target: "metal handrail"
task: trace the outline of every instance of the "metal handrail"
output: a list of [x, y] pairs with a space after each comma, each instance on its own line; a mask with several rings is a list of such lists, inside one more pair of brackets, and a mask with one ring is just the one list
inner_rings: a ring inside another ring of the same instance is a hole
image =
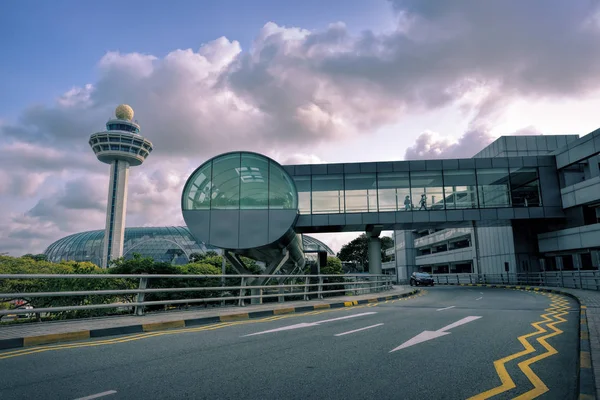
[[573, 270], [571, 271], [554, 271], [519, 273], [487, 274], [455, 273], [453, 274], [432, 274], [436, 283], [441, 284], [477, 283], [482, 284], [510, 284], [530, 286], [538, 286], [561, 287], [580, 289], [596, 290], [600, 290], [600, 270]]
[[[383, 274], [379, 275], [352, 274], [342, 275], [177, 275], [153, 274], [1, 274], [0, 279], [24, 279], [28, 280], [78, 278], [83, 279], [114, 278], [139, 280], [138, 288], [124, 289], [76, 290], [49, 292], [0, 293], [0, 299], [27, 299], [43, 297], [89, 296], [108, 295], [136, 295], [135, 300], [130, 302], [103, 303], [36, 308], [23, 310], [19, 309], [0, 310], [0, 316], [14, 314], [52, 313], [83, 310], [119, 308], [135, 308], [135, 315], [143, 315], [145, 306], [189, 304], [236, 301], [240, 306], [244, 306], [247, 299], [258, 299], [278, 297], [280, 302], [284, 302], [286, 297], [300, 297], [309, 301], [311, 294], [321, 298], [326, 294], [345, 292], [380, 291], [392, 289], [392, 276]], [[147, 288], [149, 281], [156, 278], [165, 279], [215, 279], [240, 279], [240, 285], [200, 287], [187, 287]], [[153, 293], [206, 292], [208, 291], [229, 292], [227, 297], [216, 296], [197, 298], [144, 301], [144, 295]], [[299, 279], [304, 282], [273, 285], [258, 284], [252, 286], [254, 282], [259, 283], [270, 277]], [[339, 282], [325, 282], [329, 278], [344, 278]], [[343, 289], [328, 288], [332, 286], [343, 286]], [[270, 295], [265, 292], [279, 291]], [[230, 294], [239, 291], [238, 296]], [[250, 295], [245, 294], [248, 290], [252, 291]]]

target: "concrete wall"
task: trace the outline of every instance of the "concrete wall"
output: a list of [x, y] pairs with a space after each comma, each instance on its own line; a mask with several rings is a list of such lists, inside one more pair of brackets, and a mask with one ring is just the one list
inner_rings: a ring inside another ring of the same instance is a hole
[[539, 248], [541, 252], [557, 252], [598, 247], [600, 247], [600, 223], [589, 225], [540, 234], [538, 236]]
[[513, 273], [517, 271], [517, 259], [515, 254], [514, 239], [512, 226], [508, 225], [498, 225], [496, 226], [477, 226], [476, 231], [479, 256], [479, 272], [483, 274], [496, 274], [505, 273], [504, 265], [505, 261], [509, 263], [509, 272]]

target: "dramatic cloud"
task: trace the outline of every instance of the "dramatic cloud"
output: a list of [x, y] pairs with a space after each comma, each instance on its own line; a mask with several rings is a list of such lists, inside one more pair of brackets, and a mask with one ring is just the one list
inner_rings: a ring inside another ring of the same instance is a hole
[[[600, 87], [600, 33], [599, 2], [586, 0], [568, 1], [557, 0], [484, 2], [475, 0], [444, 2], [428, 0], [392, 0], [398, 23], [396, 30], [378, 34], [369, 31], [352, 36], [343, 23], [336, 23], [319, 32], [267, 23], [257, 34], [251, 48], [243, 52], [238, 42], [222, 37], [195, 49], [175, 50], [163, 57], [148, 54], [111, 52], [99, 57], [97, 81], [70, 88], [51, 105], [34, 105], [0, 124], [0, 203], [14, 205], [15, 196], [25, 199], [20, 208], [6, 210], [0, 219], [0, 250], [20, 248], [30, 231], [32, 250], [43, 250], [39, 232], [54, 239], [80, 229], [102, 229], [107, 166], [96, 161], [87, 145], [88, 134], [101, 130], [119, 102], [133, 105], [143, 133], [156, 147], [144, 166], [131, 171], [128, 224], [182, 224], [179, 202], [180, 189], [191, 170], [212, 155], [231, 150], [252, 150], [271, 155], [283, 163], [322, 162], [312, 154], [316, 145], [329, 145], [361, 135], [372, 135], [376, 130], [421, 112], [453, 105], [463, 111], [470, 128], [457, 140], [427, 130], [406, 153], [406, 158], [470, 157], [493, 139], [489, 133], [495, 121], [514, 100], [532, 100], [553, 98], [582, 99]], [[86, 219], [79, 218], [85, 208]]]
[[[458, 139], [441, 135], [435, 132], [428, 131], [424, 132], [417, 137], [415, 144], [407, 149], [405, 155], [405, 159], [409, 160], [422, 159], [438, 159], [461, 158], [469, 158], [473, 156], [496, 139], [493, 135], [486, 131], [471, 130], [467, 132]], [[519, 135], [539, 135], [542, 133], [533, 127], [527, 127], [515, 132], [507, 134], [512, 136]]]

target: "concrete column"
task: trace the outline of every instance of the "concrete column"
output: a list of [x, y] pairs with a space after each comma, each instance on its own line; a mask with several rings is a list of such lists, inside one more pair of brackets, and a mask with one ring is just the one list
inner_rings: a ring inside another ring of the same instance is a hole
[[591, 250], [592, 267], [594, 267], [596, 269], [600, 269], [600, 251], [596, 250], [593, 250], [592, 252]]
[[370, 237], [368, 244], [369, 269], [369, 274], [382, 274], [381, 248], [381, 241], [379, 237]]
[[110, 173], [110, 179], [109, 183], [107, 208], [103, 255], [103, 267], [108, 267], [111, 261], [123, 256], [123, 249], [125, 222], [127, 199], [127, 192], [129, 165], [128, 161], [116, 160], [111, 164]]
[[564, 269], [564, 267], [562, 257], [558, 256], [556, 257], [555, 257], [557, 269], [560, 271], [563, 271]]

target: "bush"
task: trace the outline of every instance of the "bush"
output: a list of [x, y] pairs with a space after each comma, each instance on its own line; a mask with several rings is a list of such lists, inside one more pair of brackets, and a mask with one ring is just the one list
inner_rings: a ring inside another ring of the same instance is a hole
[[[67, 278], [63, 279], [8, 279], [0, 280], [0, 292], [9, 293], [59, 292], [64, 291], [88, 291], [104, 289], [125, 289], [130, 288], [131, 284], [122, 279], [116, 280]], [[28, 256], [19, 258], [6, 256], [0, 256], [0, 274], [104, 274], [106, 271], [88, 262], [78, 262], [70, 261], [58, 263], [51, 263], [40, 258], [36, 259]], [[35, 297], [8, 297], [0, 300], [8, 301], [19, 300], [23, 302], [22, 306], [29, 305], [35, 308], [57, 307], [70, 305], [105, 304], [131, 301], [131, 296], [101, 295], [85, 296]], [[60, 319], [76, 317], [89, 317], [114, 313], [114, 309], [97, 309], [95, 310], [82, 310], [67, 312], [58, 312], [54, 314], [55, 318]], [[36, 315], [38, 320], [42, 316]]]

